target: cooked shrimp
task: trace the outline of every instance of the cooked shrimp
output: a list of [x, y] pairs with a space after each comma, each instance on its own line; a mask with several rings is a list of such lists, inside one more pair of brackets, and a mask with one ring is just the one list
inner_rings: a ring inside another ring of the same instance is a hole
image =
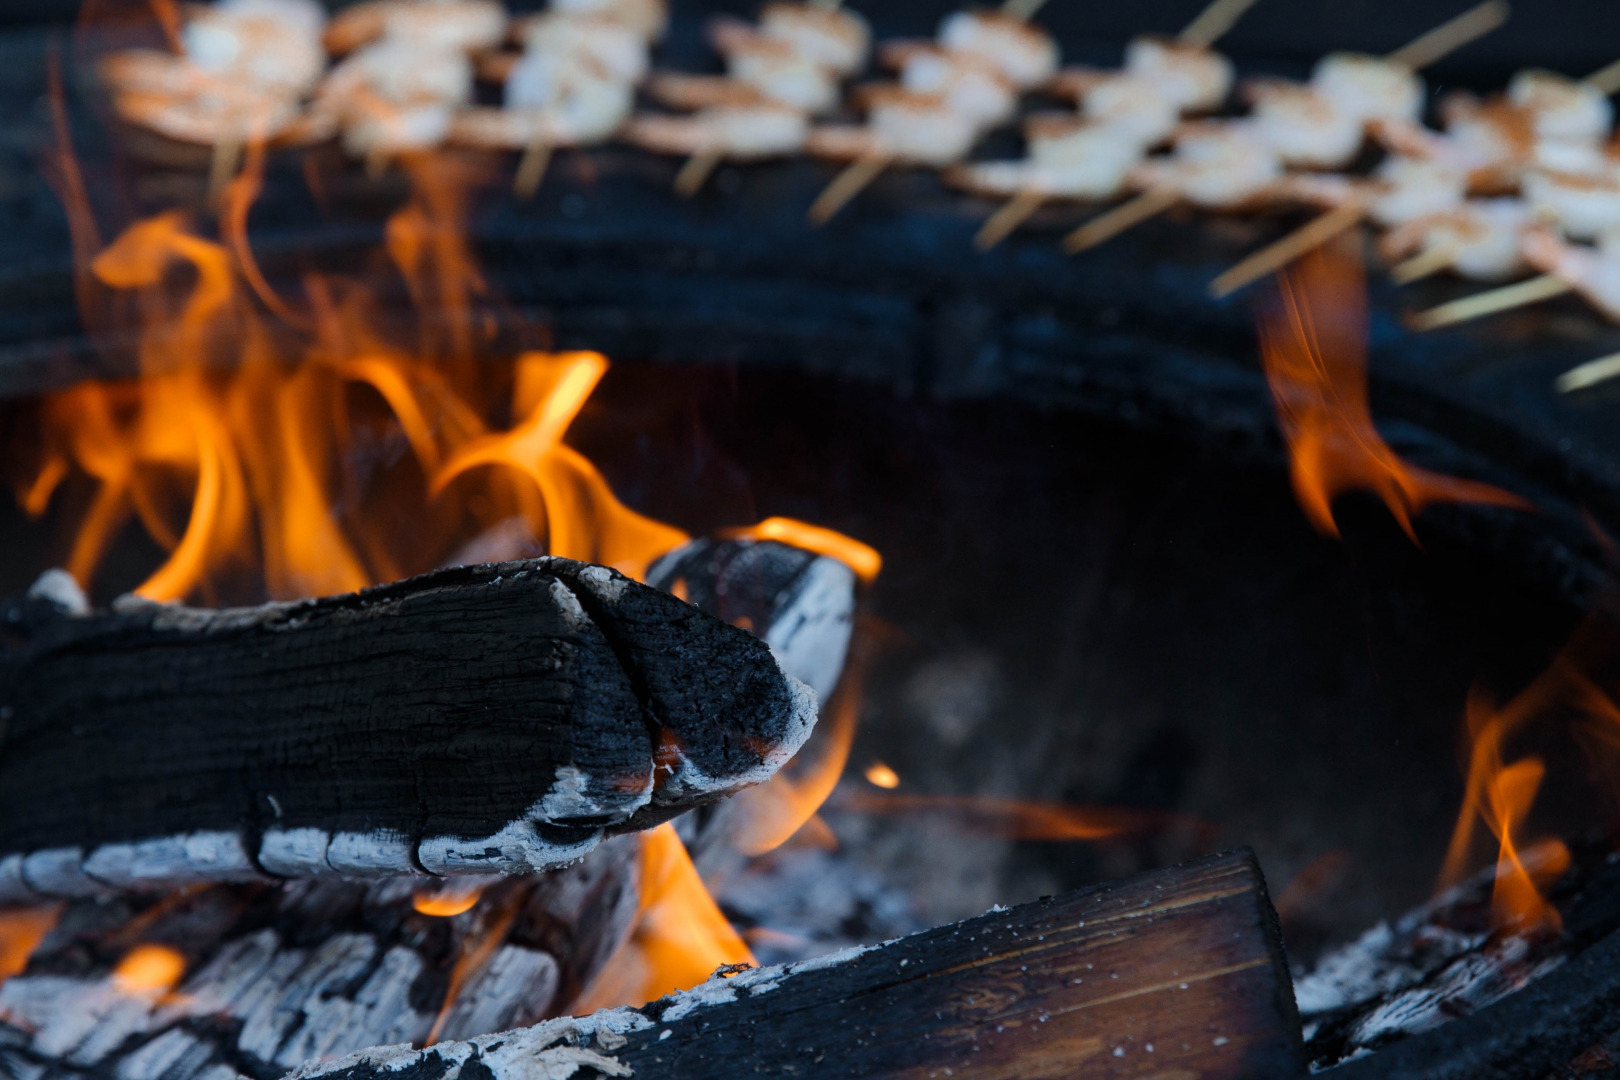
[[1379, 57], [1343, 52], [1329, 54], [1315, 65], [1309, 83], [1339, 110], [1361, 122], [1377, 119], [1417, 120], [1422, 114], [1425, 91], [1421, 77], [1405, 65]]
[[1041, 85], [1056, 74], [1059, 56], [1057, 44], [1049, 34], [1023, 19], [997, 11], [959, 12], [947, 16], [941, 23], [937, 40], [945, 49], [976, 54], [988, 60], [1019, 90], [1029, 90]]
[[551, 0], [551, 10], [560, 14], [598, 16], [610, 19], [630, 28], [647, 41], [654, 42], [663, 38], [668, 22], [668, 9], [666, 0]]
[[794, 154], [804, 148], [809, 130], [808, 121], [802, 111], [776, 105], [710, 106], [690, 116], [642, 115], [630, 120], [623, 133], [626, 140], [655, 153], [689, 156], [713, 152], [734, 160], [748, 161]]
[[507, 16], [499, 0], [365, 0], [338, 13], [327, 26], [325, 38], [326, 49], [340, 56], [382, 38], [409, 41], [420, 47], [464, 52], [495, 46], [506, 34]]
[[590, 56], [533, 51], [526, 53], [512, 69], [506, 82], [504, 108], [471, 108], [457, 115], [451, 134], [452, 141], [494, 149], [525, 149], [532, 146], [580, 146], [602, 141], [612, 135], [630, 115], [634, 97], [632, 87], [592, 62]]
[[871, 33], [866, 21], [858, 14], [844, 7], [832, 8], [810, 3], [794, 3], [777, 0], [761, 8], [759, 29], [761, 33], [788, 43], [800, 54], [820, 64], [842, 78], [854, 75], [864, 67], [871, 47]]
[[1172, 103], [1182, 113], [1208, 112], [1220, 107], [1230, 92], [1234, 77], [1233, 65], [1226, 57], [1206, 47], [1183, 44], [1171, 39], [1142, 35], [1131, 40], [1126, 47], [1124, 69], [1126, 73], [1150, 80], [1155, 84], [1159, 95]]
[[994, 127], [1011, 119], [1017, 108], [1016, 88], [996, 66], [978, 54], [949, 50], [926, 43], [906, 47], [900, 73], [900, 86], [910, 94], [941, 97], [946, 106], [983, 128]]
[[941, 168], [966, 156], [981, 133], [977, 124], [953, 109], [939, 96], [915, 94], [896, 87], [870, 87], [864, 97], [869, 110], [866, 125], [823, 125], [812, 130], [805, 148], [813, 155], [834, 159], [879, 158], [899, 164]]
[[597, 14], [573, 15], [553, 11], [528, 19], [518, 32], [526, 54], [549, 54], [561, 57], [586, 57], [609, 77], [630, 85], [638, 83], [646, 76], [649, 60], [648, 41], [636, 30], [608, 16]]
[[1367, 216], [1378, 225], [1389, 227], [1453, 209], [1463, 203], [1467, 190], [1467, 175], [1444, 164], [1422, 159], [1392, 155], [1380, 163], [1369, 186], [1372, 192], [1367, 204]]
[[1246, 208], [1271, 198], [1276, 184], [1283, 176], [1283, 162], [1252, 124], [1239, 121], [1184, 124], [1169, 157], [1150, 159], [1132, 171], [1133, 183], [1142, 188], [1175, 190], [1182, 199], [1199, 207], [1223, 209]]
[[1497, 282], [1521, 275], [1527, 267], [1521, 250], [1524, 232], [1532, 220], [1528, 207], [1519, 199], [1502, 198], [1485, 200], [1471, 200], [1443, 212], [1417, 217], [1387, 232], [1378, 245], [1386, 260], [1432, 261], [1435, 269], [1445, 268], [1469, 280]]
[[1587, 81], [1573, 79], [1548, 71], [1531, 69], [1517, 72], [1510, 82], [1506, 94], [1507, 101], [1521, 108], [1529, 115], [1536, 137], [1547, 140], [1596, 144], [1607, 138], [1614, 121], [1612, 105], [1601, 89]]
[[176, 141], [208, 146], [241, 145], [257, 139], [270, 140], [287, 133], [299, 118], [297, 103], [287, 98], [220, 81], [184, 94], [161, 94], [143, 90], [117, 91], [113, 96], [113, 107], [121, 118]]
[[1364, 123], [1362, 118], [1343, 108], [1330, 96], [1314, 86], [1267, 79], [1254, 81], [1246, 87], [1246, 94], [1252, 102], [1255, 132], [1288, 164], [1313, 168], [1342, 169], [1354, 159], [1364, 143]]
[[1526, 172], [1523, 182], [1524, 197], [1537, 215], [1556, 224], [1566, 236], [1579, 240], [1591, 240], [1620, 227], [1620, 178], [1613, 175], [1585, 175], [1541, 170]]
[[1610, 321], [1620, 322], [1620, 232], [1610, 230], [1599, 237], [1596, 247], [1568, 243], [1548, 229], [1535, 229], [1525, 234], [1521, 249], [1526, 261], [1542, 273], [1551, 276], [1580, 295]]
[[319, 38], [325, 12], [311, 0], [226, 0], [216, 5], [191, 8], [180, 35], [184, 56], [210, 75], [246, 83], [266, 91], [298, 97], [311, 89], [323, 73], [327, 61]]
[[1082, 118], [1049, 115], [1032, 117], [1025, 125], [1028, 153], [1025, 160], [971, 163], [954, 167], [945, 174], [949, 183], [982, 195], [1007, 196], [1031, 192], [1053, 197], [1102, 201], [1120, 193], [1132, 168], [1141, 162], [1144, 150], [1137, 140], [1109, 125]]

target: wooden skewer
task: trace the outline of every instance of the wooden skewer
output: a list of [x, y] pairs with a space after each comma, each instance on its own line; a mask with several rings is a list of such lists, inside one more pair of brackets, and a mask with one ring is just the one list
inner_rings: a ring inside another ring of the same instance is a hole
[[1227, 33], [1242, 15], [1254, 4], [1257, 0], [1214, 0], [1177, 35], [1177, 42], [1186, 47], [1207, 48]]
[[1391, 268], [1389, 277], [1394, 284], [1399, 285], [1409, 284], [1449, 268], [1456, 258], [1456, 250], [1452, 247], [1443, 245], [1424, 250], [1402, 261]]
[[1620, 352], [1585, 362], [1560, 375], [1555, 381], [1555, 388], [1561, 393], [1568, 393], [1591, 387], [1620, 376]]
[[1620, 58], [1587, 76], [1583, 81], [1593, 86], [1606, 96], [1611, 96], [1620, 91]]
[[891, 159], [886, 152], [872, 152], [861, 156], [846, 166], [820, 194], [808, 210], [808, 216], [811, 222], [817, 225], [824, 225], [887, 167]]
[[1352, 200], [1321, 215], [1270, 245], [1253, 253], [1214, 279], [1209, 286], [1210, 294], [1216, 298], [1223, 298], [1251, 283], [1277, 270], [1357, 224], [1361, 219], [1365, 209], [1361, 200]]
[[532, 199], [537, 192], [547, 170], [552, 153], [552, 147], [549, 142], [537, 138], [529, 143], [523, 152], [514, 175], [513, 190], [516, 197], [522, 200]]
[[1417, 71], [1429, 66], [1450, 53], [1501, 26], [1509, 16], [1512, 10], [1506, 0], [1485, 0], [1483, 2], [1423, 34], [1386, 56], [1387, 61]]
[[1041, 207], [1048, 197], [1044, 191], [1029, 189], [1019, 191], [988, 218], [974, 236], [974, 245], [981, 252], [988, 251], [1002, 241]]
[[227, 139], [215, 143], [212, 148], [207, 194], [210, 205], [216, 205], [227, 187], [238, 171], [243, 148], [242, 143], [235, 139]]
[[725, 153], [723, 148], [716, 146], [703, 148], [688, 158], [675, 177], [673, 184], [674, 191], [683, 198], [690, 198], [698, 192], [712, 173], [724, 159]]
[[1570, 286], [1550, 275], [1543, 275], [1517, 283], [1489, 290], [1443, 304], [1416, 314], [1409, 321], [1413, 329], [1427, 331], [1541, 301], [1572, 291]]
[[368, 178], [374, 180], [381, 178], [388, 170], [392, 156], [390, 151], [385, 147], [379, 144], [374, 144], [368, 150], [365, 160], [365, 171]]
[[1003, 14], [1021, 21], [1029, 21], [1044, 5], [1047, 0], [1004, 0], [1001, 9]]
[[1064, 252], [1074, 254], [1102, 243], [1174, 205], [1180, 198], [1178, 191], [1170, 186], [1150, 189], [1130, 200], [1113, 208], [1083, 224], [1065, 237], [1062, 243]]

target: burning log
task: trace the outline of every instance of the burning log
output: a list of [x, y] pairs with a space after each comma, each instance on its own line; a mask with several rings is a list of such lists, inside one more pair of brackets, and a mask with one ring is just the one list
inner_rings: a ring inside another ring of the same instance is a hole
[[804, 742], [815, 720], [814, 695], [781, 671], [762, 642], [745, 632], [605, 568], [550, 558], [446, 570], [349, 595], [236, 610], [198, 610], [128, 598], [92, 614], [70, 590], [38, 588], [9, 614], [8, 650], [0, 659], [0, 902], [197, 882], [329, 875], [522, 872], [577, 860], [605, 835], [647, 827], [769, 777]]
[[636, 1010], [619, 1009], [421, 1050], [399, 1047], [373, 1049], [295, 1072], [295, 1080], [381, 1080], [394, 1076], [491, 1075], [496, 1079], [570, 1075], [585, 1067], [605, 1076], [728, 1077], [743, 1072], [854, 1077], [937, 1076], [969, 1066], [978, 1077], [1105, 1076], [1295, 1077], [1301, 1070], [1298, 1023], [1273, 913], [1253, 855], [1238, 852], [1030, 904], [890, 942], [791, 965], [724, 974]]
[[472, 890], [453, 908], [454, 895], [420, 891], [421, 880], [329, 881], [216, 885], [150, 902], [77, 900], [68, 906], [27, 973], [0, 984], [0, 1075], [108, 1076], [185, 1078], [246, 1075], [268, 1080], [304, 1063], [388, 1043], [471, 1037], [544, 1019], [565, 1010], [630, 932], [638, 908], [639, 854], [634, 837], [610, 838], [575, 866], [537, 877], [466, 879]]

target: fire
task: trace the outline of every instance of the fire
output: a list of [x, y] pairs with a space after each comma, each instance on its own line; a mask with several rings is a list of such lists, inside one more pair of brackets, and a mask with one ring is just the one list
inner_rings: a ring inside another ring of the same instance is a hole
[[114, 970], [112, 977], [114, 985], [122, 992], [134, 996], [162, 997], [173, 989], [185, 972], [186, 962], [183, 956], [171, 947], [153, 944], [141, 944], [127, 953]]
[[55, 925], [60, 914], [60, 906], [51, 906], [0, 911], [0, 983], [24, 970], [32, 953]]
[[598, 353], [525, 353], [510, 367], [477, 363], [474, 302], [484, 288], [461, 233], [459, 189], [442, 162], [414, 162], [417, 195], [388, 223], [388, 251], [411, 296], [430, 309], [409, 352], [373, 328], [374, 288], [311, 274], [302, 310], [272, 293], [245, 246], [245, 206], [258, 184], [251, 168], [227, 193], [222, 240], [209, 238], [177, 210], [138, 222], [96, 254], [89, 266], [103, 315], [129, 309], [139, 319], [139, 381], [81, 384], [44, 403], [45, 451], [19, 490], [23, 508], [37, 517], [56, 501], [84, 503], [66, 567], [85, 584], [131, 518], [169, 555], [136, 591], [152, 600], [217, 599], [249, 591], [253, 577], [272, 599], [333, 594], [429, 569], [451, 557], [466, 538], [516, 519], [549, 553], [604, 563], [640, 577], [651, 560], [687, 538], [682, 531], [635, 513], [617, 500], [603, 476], [563, 438], [609, 365]]
[[1376, 431], [1371, 415], [1367, 392], [1366, 328], [1366, 290], [1359, 260], [1339, 245], [1330, 245], [1303, 258], [1281, 278], [1283, 308], [1260, 321], [1261, 353], [1280, 426], [1289, 451], [1291, 480], [1297, 498], [1309, 521], [1324, 535], [1339, 536], [1331, 505], [1343, 493], [1359, 489], [1378, 495], [1414, 543], [1413, 516], [1431, 503], [1464, 502], [1530, 509], [1526, 500], [1490, 485], [1431, 472], [1403, 462]]
[[984, 796], [934, 795], [860, 791], [839, 796], [838, 809], [862, 813], [887, 815], [913, 813], [938, 818], [952, 828], [1020, 840], [1045, 841], [1094, 841], [1135, 834], [1162, 827], [1172, 818], [1168, 815], [1108, 807], [1090, 807], [1059, 803]]
[[483, 890], [482, 882], [450, 880], [430, 889], [418, 889], [413, 895], [413, 907], [418, 913], [435, 917], [452, 917], [471, 910], [478, 902]]
[[843, 562], [853, 570], [860, 581], [868, 585], [878, 577], [882, 566], [882, 556], [873, 548], [836, 531], [786, 517], [772, 516], [752, 526], [725, 531], [722, 535], [726, 537], [777, 541], [828, 556]]
[[665, 823], [643, 835], [641, 865], [641, 907], [631, 941], [615, 953], [573, 1009], [577, 1014], [618, 1004], [638, 1005], [701, 982], [721, 968], [733, 965], [758, 965], [750, 949], [725, 917], [703, 883], [672, 823]]

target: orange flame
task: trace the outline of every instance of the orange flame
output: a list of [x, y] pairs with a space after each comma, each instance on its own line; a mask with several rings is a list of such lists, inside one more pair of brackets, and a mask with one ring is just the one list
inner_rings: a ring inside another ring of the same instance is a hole
[[1368, 401], [1365, 334], [1366, 292], [1360, 260], [1335, 245], [1309, 254], [1281, 277], [1283, 308], [1260, 321], [1261, 354], [1281, 429], [1289, 450], [1291, 480], [1297, 498], [1308, 519], [1323, 535], [1339, 536], [1331, 505], [1338, 496], [1353, 489], [1372, 492], [1382, 499], [1403, 530], [1416, 542], [1411, 517], [1433, 502], [1467, 502], [1530, 509], [1526, 500], [1490, 485], [1443, 475], [1408, 465], [1386, 444], [1374, 426]]
[[721, 535], [727, 538], [773, 540], [828, 556], [844, 563], [852, 569], [860, 581], [868, 585], [877, 578], [882, 566], [881, 554], [872, 547], [836, 531], [790, 518], [773, 516], [754, 525], [725, 531]]
[[28, 908], [0, 911], [0, 983], [24, 970], [35, 949], [55, 925], [61, 911], [60, 904], [51, 907]]
[[[114, 306], [131, 303], [140, 322], [139, 382], [81, 385], [52, 396], [45, 406], [46, 452], [19, 490], [23, 507], [37, 516], [74, 481], [91, 488], [66, 567], [86, 583], [131, 516], [170, 554], [136, 591], [152, 599], [213, 598], [258, 572], [264, 592], [277, 599], [337, 593], [431, 568], [449, 556], [466, 536], [517, 516], [550, 553], [612, 565], [633, 576], [687, 535], [624, 507], [589, 461], [562, 440], [608, 365], [598, 353], [523, 354], [510, 371], [476, 363], [475, 300], [484, 290], [459, 223], [463, 198], [453, 173], [426, 161], [413, 163], [417, 195], [388, 225], [388, 249], [412, 296], [428, 307], [411, 354], [392, 346], [372, 323], [372, 291], [359, 283], [309, 278], [307, 314], [296, 312], [272, 292], [245, 244], [247, 207], [257, 190], [263, 154], [250, 149], [249, 168], [227, 191], [221, 227], [226, 243], [206, 238], [178, 211], [137, 222], [93, 257], [89, 269]], [[311, 337], [293, 344], [270, 324], [275, 315], [310, 329]], [[359, 448], [385, 460], [360, 477], [352, 463]], [[410, 449], [405, 459], [377, 452], [395, 432]], [[515, 420], [503, 430], [488, 421], [506, 414]], [[76, 216], [81, 234], [94, 223]]]
[[1571, 856], [1561, 841], [1553, 840], [1534, 845], [1535, 858], [1526, 858], [1519, 834], [1544, 778], [1545, 764], [1535, 756], [1504, 764], [1502, 744], [1548, 706], [1552, 698], [1566, 687], [1561, 660], [1534, 684], [1500, 710], [1492, 709], [1480, 693], [1471, 694], [1465, 714], [1470, 745], [1464, 802], [1449, 845], [1441, 877], [1442, 888], [1458, 883], [1466, 874], [1477, 822], [1482, 822], [1499, 841], [1492, 897], [1492, 915], [1494, 924], [1523, 930], [1558, 929], [1562, 921], [1556, 908], [1544, 898], [1543, 889], [1567, 869]]
[[1085, 841], [1106, 839], [1158, 829], [1174, 819], [1171, 815], [1109, 807], [1096, 807], [985, 796], [905, 794], [890, 792], [853, 791], [839, 797], [837, 809], [869, 814], [917, 813], [948, 820], [952, 827], [1017, 840], [1044, 841]]
[[631, 940], [614, 954], [574, 1006], [578, 1015], [615, 1004], [639, 1005], [706, 980], [715, 970], [732, 964], [757, 965], [754, 955], [708, 893], [673, 825], [667, 823], [642, 834], [641, 879], [641, 906]]
[[419, 889], [413, 895], [413, 907], [418, 913], [435, 917], [452, 917], [470, 910], [477, 904], [483, 890], [482, 882], [448, 881], [433, 889]]
[[134, 996], [162, 997], [172, 990], [183, 975], [187, 966], [184, 957], [173, 948], [155, 944], [142, 944], [133, 949], [119, 962], [112, 975], [114, 986], [122, 992]]

